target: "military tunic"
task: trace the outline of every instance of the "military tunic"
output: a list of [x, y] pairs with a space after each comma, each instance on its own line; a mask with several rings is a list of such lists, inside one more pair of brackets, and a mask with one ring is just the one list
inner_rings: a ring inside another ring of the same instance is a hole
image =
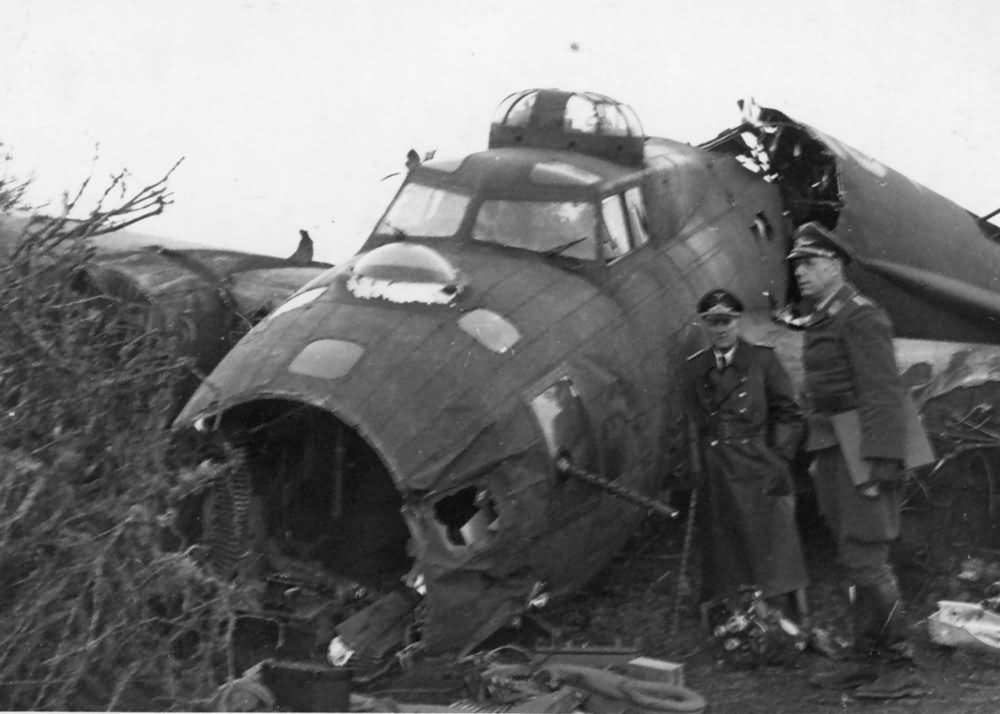
[[886, 487], [878, 498], [868, 498], [858, 492], [848, 473], [831, 420], [834, 414], [857, 409], [861, 430], [860, 456], [864, 459], [876, 458], [902, 460], [905, 452], [904, 387], [895, 361], [891, 322], [885, 313], [850, 284], [845, 284], [822, 308], [813, 312], [806, 324], [803, 357], [808, 428], [807, 450], [815, 453], [813, 473], [820, 510], [838, 537], [843, 557], [846, 543], [849, 553], [855, 543], [880, 543], [895, 539], [899, 533], [898, 493]]
[[766, 597], [804, 589], [808, 581], [795, 518], [795, 503], [787, 461], [795, 455], [802, 433], [801, 415], [790, 380], [771, 349], [738, 340], [731, 363], [719, 370], [712, 348], [696, 353], [687, 360], [687, 414], [697, 438], [702, 465], [697, 521], [702, 554], [702, 599], [734, 594], [739, 587], [752, 585], [763, 589]]

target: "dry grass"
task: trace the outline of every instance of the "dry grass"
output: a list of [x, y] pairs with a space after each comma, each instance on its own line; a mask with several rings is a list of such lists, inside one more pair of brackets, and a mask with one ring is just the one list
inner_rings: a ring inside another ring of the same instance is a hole
[[[201, 709], [232, 667], [229, 640], [238, 591], [202, 573], [185, 552], [164, 548], [173, 508], [188, 489], [185, 469], [171, 458], [168, 424], [178, 380], [187, 373], [170, 333], [150, 328], [148, 309], [87, 292], [80, 276], [93, 257], [86, 238], [162, 209], [169, 201], [163, 180], [129, 195], [122, 175], [113, 178], [98, 207], [83, 221], [67, 220], [76, 199], [67, 199], [61, 216], [33, 221], [0, 271], [0, 573], [0, 709]], [[0, 208], [5, 214], [19, 204], [18, 185], [0, 180]], [[121, 199], [109, 208], [105, 202], [120, 191]]]

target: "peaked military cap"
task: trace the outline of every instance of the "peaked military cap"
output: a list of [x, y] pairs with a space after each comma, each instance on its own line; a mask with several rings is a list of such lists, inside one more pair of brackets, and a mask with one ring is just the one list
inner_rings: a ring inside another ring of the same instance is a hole
[[794, 260], [817, 257], [826, 258], [836, 258], [842, 260], [845, 264], [850, 262], [851, 258], [850, 252], [837, 235], [815, 222], [808, 222], [799, 227], [793, 234], [793, 246], [785, 260]]
[[743, 304], [735, 295], [723, 289], [716, 289], [709, 292], [702, 297], [697, 306], [699, 314], [702, 318], [721, 317], [737, 318], [743, 313]]

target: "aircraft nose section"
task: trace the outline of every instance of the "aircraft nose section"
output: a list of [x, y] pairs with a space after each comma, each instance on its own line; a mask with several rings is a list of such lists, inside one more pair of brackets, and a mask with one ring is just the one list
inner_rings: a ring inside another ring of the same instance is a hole
[[[631, 464], [626, 436], [604, 457], [589, 441], [592, 427], [583, 399], [595, 409], [594, 424], [610, 424], [627, 410], [628, 399], [610, 357], [627, 351], [630, 343], [617, 306], [582, 276], [535, 260], [489, 252], [471, 254], [396, 243], [375, 249], [306, 286], [240, 341], [193, 397], [175, 423], [181, 427], [202, 422], [245, 453], [252, 484], [266, 504], [289, 492], [295, 497], [274, 511], [268, 534], [282, 543], [278, 551], [312, 552], [334, 572], [352, 577], [386, 576], [394, 588], [403, 574], [424, 580], [427, 600], [423, 631], [428, 649], [462, 646], [468, 638], [502, 625], [540, 582], [561, 584], [582, 576], [572, 568], [542, 562], [515, 572], [527, 526], [563, 516], [545, 500], [559, 484], [551, 460], [556, 443], [571, 442], [583, 463]], [[572, 508], [592, 508], [589, 490], [566, 485]], [[488, 574], [493, 570], [505, 572], [501, 583]]]
[[495, 421], [497, 395], [485, 387], [493, 374], [510, 366], [513, 350], [523, 337], [512, 320], [484, 306], [462, 311], [449, 304], [463, 290], [459, 272], [437, 252], [426, 247], [391, 244], [378, 249], [338, 272], [326, 285], [308, 286], [253, 330], [226, 357], [188, 403], [175, 422], [178, 426], [211, 424], [244, 403], [280, 398], [311, 405], [334, 415], [363, 434], [384, 461], [402, 489], [428, 488], [439, 476], [441, 464]]

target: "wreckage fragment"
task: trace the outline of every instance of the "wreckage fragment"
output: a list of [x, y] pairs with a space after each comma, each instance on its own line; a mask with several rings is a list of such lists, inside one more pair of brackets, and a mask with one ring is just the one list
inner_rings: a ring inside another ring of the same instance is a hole
[[779, 610], [768, 606], [762, 596], [762, 591], [750, 589], [744, 592], [733, 602], [719, 599], [705, 603], [703, 608], [706, 624], [711, 632], [714, 646], [720, 659], [738, 667], [758, 667], [770, 664], [790, 663], [807, 648], [808, 633]]
[[961, 547], [973, 550], [978, 547], [994, 548], [1000, 546], [1000, 422], [1000, 348], [986, 345], [954, 346], [940, 357], [921, 363], [923, 374], [913, 388], [924, 426], [939, 457], [933, 467], [916, 470], [906, 492], [902, 536], [911, 543], [925, 545], [934, 560], [948, 558], [950, 548]]
[[967, 650], [986, 653], [1000, 657], [1000, 615], [985, 609], [981, 604], [964, 602], [939, 601], [939, 609], [928, 618], [928, 631], [932, 640], [940, 645]]
[[385, 664], [400, 648], [416, 641], [411, 629], [414, 624], [412, 614], [418, 606], [420, 599], [414, 592], [401, 589], [396, 589], [383, 596], [371, 605], [337, 625], [338, 636], [330, 642], [326, 658], [335, 666], [341, 667], [350, 663], [356, 665], [358, 656], [365, 660], [366, 669]]

